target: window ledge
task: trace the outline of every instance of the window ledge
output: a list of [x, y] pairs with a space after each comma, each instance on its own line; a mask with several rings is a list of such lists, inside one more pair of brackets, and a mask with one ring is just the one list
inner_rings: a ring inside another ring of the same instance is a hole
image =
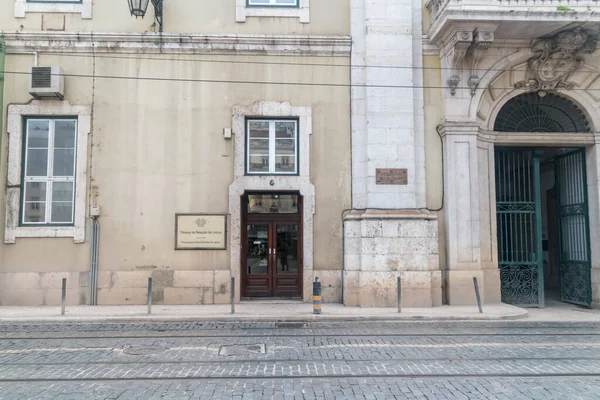
[[39, 13], [79, 13], [83, 19], [92, 19], [92, 0], [84, 0], [80, 3], [28, 3], [27, 0], [15, 0], [15, 18], [25, 18], [26, 14], [30, 12]]
[[15, 243], [17, 237], [24, 238], [74, 238], [74, 243], [83, 243], [85, 240], [84, 230], [78, 229], [78, 227], [72, 226], [67, 227], [47, 226], [37, 226], [35, 227], [19, 226], [17, 227], [7, 227], [5, 231], [5, 243]]
[[299, 7], [295, 8], [276, 7], [268, 6], [263, 7], [251, 6], [247, 6], [246, 0], [236, 0], [236, 22], [245, 22], [247, 17], [286, 17], [299, 18], [301, 23], [310, 23], [310, 0], [299, 0]]
[[[9, 105], [7, 114], [8, 151], [8, 171], [7, 175], [5, 229], [4, 243], [11, 244], [16, 243], [16, 238], [20, 237], [33, 238], [51, 238], [72, 237], [75, 243], [85, 243], [86, 196], [87, 178], [87, 165], [88, 135], [91, 131], [91, 106], [72, 106], [66, 101], [46, 101], [34, 100], [26, 105]], [[78, 121], [77, 125], [76, 176], [74, 226], [19, 226], [21, 214], [21, 181], [23, 130], [23, 118], [27, 116], [77, 116]]]

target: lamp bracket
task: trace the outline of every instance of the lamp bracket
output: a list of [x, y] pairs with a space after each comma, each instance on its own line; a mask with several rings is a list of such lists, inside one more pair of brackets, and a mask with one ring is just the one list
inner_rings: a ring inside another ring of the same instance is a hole
[[155, 19], [157, 23], [159, 26], [159, 32], [163, 33], [163, 0], [151, 0], [155, 10]]

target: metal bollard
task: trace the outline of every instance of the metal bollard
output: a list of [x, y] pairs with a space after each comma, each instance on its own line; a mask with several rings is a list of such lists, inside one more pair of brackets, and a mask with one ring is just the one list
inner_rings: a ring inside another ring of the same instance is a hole
[[481, 302], [477, 279], [476, 277], [473, 277], [473, 279], [476, 295], [479, 311], [479, 313], [483, 313]]
[[397, 278], [397, 293], [398, 309], [398, 313], [401, 313], [401, 293], [402, 289], [401, 284], [401, 278], [399, 275]]
[[62, 290], [61, 309], [61, 315], [64, 315], [65, 313], [66, 294], [66, 284], [67, 280], [68, 279], [64, 278], [62, 280]]
[[321, 314], [321, 307], [322, 303], [321, 294], [321, 284], [318, 280], [318, 277], [315, 277], [315, 281], [313, 283], [313, 313], [316, 314]]
[[231, 291], [230, 289], [231, 295], [231, 314], [234, 314], [235, 312], [235, 277], [231, 277]]
[[148, 309], [148, 314], [151, 314], [152, 298], [152, 279], [150, 276], [148, 279], [148, 295], [147, 299]]

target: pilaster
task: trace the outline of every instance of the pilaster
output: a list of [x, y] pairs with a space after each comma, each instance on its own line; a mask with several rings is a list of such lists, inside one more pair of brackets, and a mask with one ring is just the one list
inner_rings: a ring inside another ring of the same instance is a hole
[[591, 254], [591, 274], [592, 296], [592, 307], [596, 308], [600, 308], [600, 185], [600, 132], [595, 134], [596, 144], [587, 148], [586, 155], [587, 176], [588, 186], [588, 201]]
[[[493, 293], [495, 285], [486, 285], [485, 280], [495, 281], [494, 269], [490, 271], [482, 266], [482, 210], [486, 205], [481, 203], [481, 199], [489, 195], [490, 182], [485, 188], [486, 177], [489, 173], [489, 161], [493, 162], [493, 158], [489, 158], [489, 148], [479, 149], [477, 136], [479, 128], [476, 123], [460, 122], [446, 122], [441, 129], [444, 144], [445, 208], [445, 231], [447, 255], [446, 289], [448, 304], [453, 305], [464, 305], [477, 304], [473, 286], [473, 277], [477, 277], [484, 301], [494, 301], [497, 296]], [[491, 236], [491, 223], [487, 220], [492, 213], [488, 212], [484, 217], [487, 230], [487, 236]], [[486, 253], [492, 257], [493, 249], [487, 249]], [[486, 265], [493, 265], [493, 257]]]
[[[352, 93], [353, 209], [379, 208], [388, 209], [413, 209], [425, 206], [424, 141], [422, 124], [423, 110], [421, 89], [415, 91], [414, 86], [422, 86], [422, 72], [417, 67], [421, 57], [410, 57], [416, 52], [420, 55], [422, 43], [420, 22], [421, 2], [417, 0], [352, 0], [351, 20], [353, 44], [352, 59]], [[376, 183], [376, 169], [389, 168], [407, 169], [408, 181], [405, 185], [380, 185]], [[365, 65], [392, 65], [396, 68], [365, 68]]]

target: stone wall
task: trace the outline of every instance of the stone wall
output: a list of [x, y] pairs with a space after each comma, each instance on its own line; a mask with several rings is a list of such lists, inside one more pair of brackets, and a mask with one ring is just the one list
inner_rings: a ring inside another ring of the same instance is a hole
[[74, 305], [87, 304], [89, 296], [89, 272], [13, 272], [11, 273], [0, 273], [0, 306], [24, 306], [57, 305], [61, 305], [62, 281], [63, 278], [67, 278], [66, 304]]
[[352, 211], [345, 220], [344, 305], [367, 307], [384, 307], [397, 306], [397, 277], [400, 276], [402, 281], [402, 307], [428, 307], [442, 305], [442, 279], [439, 265], [437, 219], [433, 214], [415, 211]]

